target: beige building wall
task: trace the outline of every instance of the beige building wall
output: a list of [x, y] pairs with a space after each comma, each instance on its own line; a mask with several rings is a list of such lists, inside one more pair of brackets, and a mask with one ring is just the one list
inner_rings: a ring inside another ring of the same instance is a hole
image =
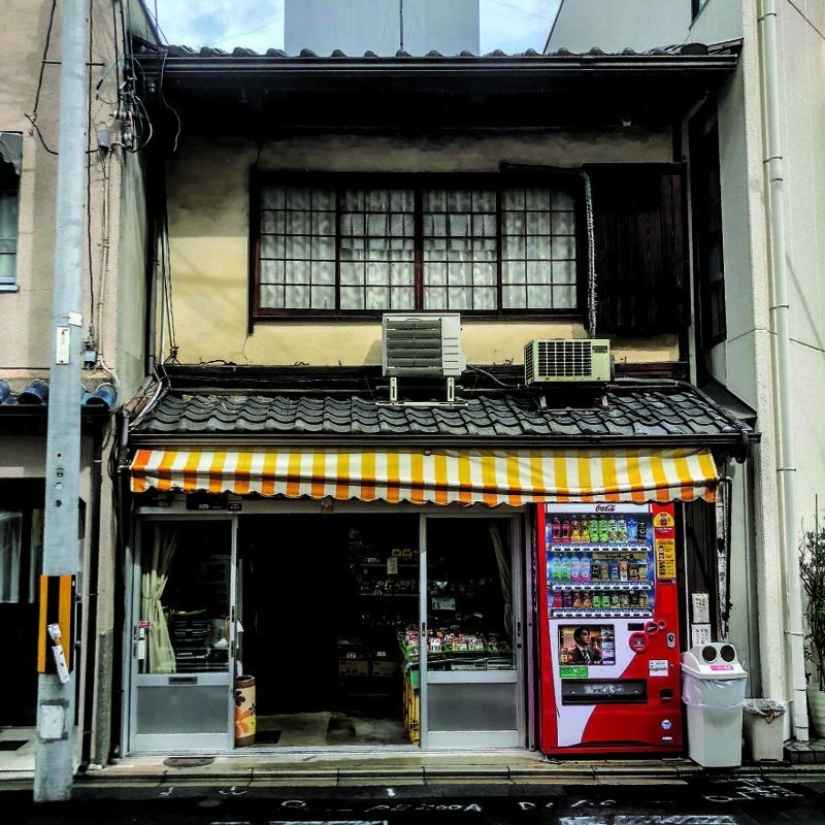
[[[19, 225], [16, 290], [0, 292], [0, 325], [3, 343], [0, 373], [17, 391], [33, 378], [48, 378], [54, 267], [55, 213], [57, 166], [61, 20], [59, 3], [50, 29], [51, 2], [47, 0], [5, 0], [0, 38], [0, 53], [5, 72], [0, 97], [0, 131], [20, 132], [23, 137], [23, 158], [20, 182]], [[120, 1], [93, 0], [90, 78], [92, 90], [89, 138], [87, 208], [90, 238], [84, 251], [84, 287], [83, 330], [99, 357], [98, 369], [83, 373], [88, 386], [112, 380], [119, 385], [121, 396], [128, 395], [142, 378], [142, 333], [138, 335], [134, 316], [145, 282], [142, 246], [134, 231], [124, 233], [129, 254], [121, 258], [121, 216], [125, 211], [127, 223], [135, 223], [144, 210], [138, 201], [120, 201], [121, 176], [125, 166], [131, 176], [137, 160], [119, 145], [120, 123], [116, 118], [117, 81], [123, 68], [116, 58], [122, 51], [122, 44], [115, 45], [112, 8], [119, 17]], [[98, 132], [109, 129], [114, 143], [110, 151], [96, 152]], [[131, 363], [118, 374], [118, 349], [130, 351]], [[117, 296], [124, 288], [138, 294], [125, 301]], [[118, 278], [118, 265], [126, 263], [127, 277]]]
[[[599, 135], [578, 139], [550, 133], [527, 136], [503, 134], [472, 138], [404, 141], [392, 138], [320, 137], [266, 144], [262, 149], [240, 140], [186, 140], [185, 152], [169, 161], [166, 182], [170, 230], [172, 314], [178, 361], [189, 364], [217, 361], [261, 365], [381, 365], [381, 326], [380, 322], [312, 323], [284, 320], [258, 321], [248, 334], [249, 276], [249, 169], [257, 160], [261, 171], [281, 169], [370, 172], [496, 172], [501, 161], [574, 167], [595, 162], [664, 162], [673, 157], [670, 133], [641, 136]], [[485, 322], [462, 318], [462, 345], [469, 364], [523, 363], [524, 344], [535, 338], [587, 337], [581, 322]], [[643, 342], [614, 341], [613, 352], [618, 361], [668, 361], [678, 357], [677, 336], [663, 336]], [[158, 314], [158, 345], [161, 359], [169, 357], [172, 340], [162, 304]]]

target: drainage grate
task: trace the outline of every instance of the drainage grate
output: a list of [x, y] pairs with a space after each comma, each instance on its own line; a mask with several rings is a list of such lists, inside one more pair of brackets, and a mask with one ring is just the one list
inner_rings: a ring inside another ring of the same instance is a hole
[[214, 763], [214, 757], [169, 757], [164, 760], [164, 765], [170, 767], [178, 767], [182, 768], [195, 767], [201, 767]]

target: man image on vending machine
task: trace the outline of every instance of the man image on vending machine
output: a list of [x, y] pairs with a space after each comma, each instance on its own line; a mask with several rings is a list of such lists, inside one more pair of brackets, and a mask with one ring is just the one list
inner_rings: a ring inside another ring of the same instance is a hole
[[586, 626], [579, 626], [574, 630], [573, 637], [576, 646], [570, 651], [568, 662], [572, 664], [597, 664], [601, 662], [601, 651], [593, 642], [590, 631]]

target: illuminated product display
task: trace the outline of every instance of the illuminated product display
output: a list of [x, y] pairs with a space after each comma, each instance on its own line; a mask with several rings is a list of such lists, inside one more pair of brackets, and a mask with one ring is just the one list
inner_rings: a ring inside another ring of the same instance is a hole
[[547, 504], [539, 509], [539, 608], [541, 749], [548, 754], [671, 752], [682, 750], [675, 518], [672, 505], [610, 504]]

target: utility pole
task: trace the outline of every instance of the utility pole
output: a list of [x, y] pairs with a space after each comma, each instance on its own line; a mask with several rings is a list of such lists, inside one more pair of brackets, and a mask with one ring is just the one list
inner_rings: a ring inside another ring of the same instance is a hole
[[[80, 567], [79, 524], [80, 425], [80, 395], [83, 343], [82, 339], [84, 216], [87, 134], [86, 124], [87, 100], [86, 64], [88, 45], [87, 0], [63, 0], [62, 17], [56, 227], [47, 437], [43, 577], [77, 576]], [[70, 800], [74, 770], [75, 678], [71, 672], [63, 675], [41, 672], [38, 677], [37, 740], [34, 785], [35, 802]], [[50, 650], [57, 640], [47, 637], [45, 627], [39, 628], [40, 644]], [[62, 644], [73, 661], [73, 638], [64, 638]]]

